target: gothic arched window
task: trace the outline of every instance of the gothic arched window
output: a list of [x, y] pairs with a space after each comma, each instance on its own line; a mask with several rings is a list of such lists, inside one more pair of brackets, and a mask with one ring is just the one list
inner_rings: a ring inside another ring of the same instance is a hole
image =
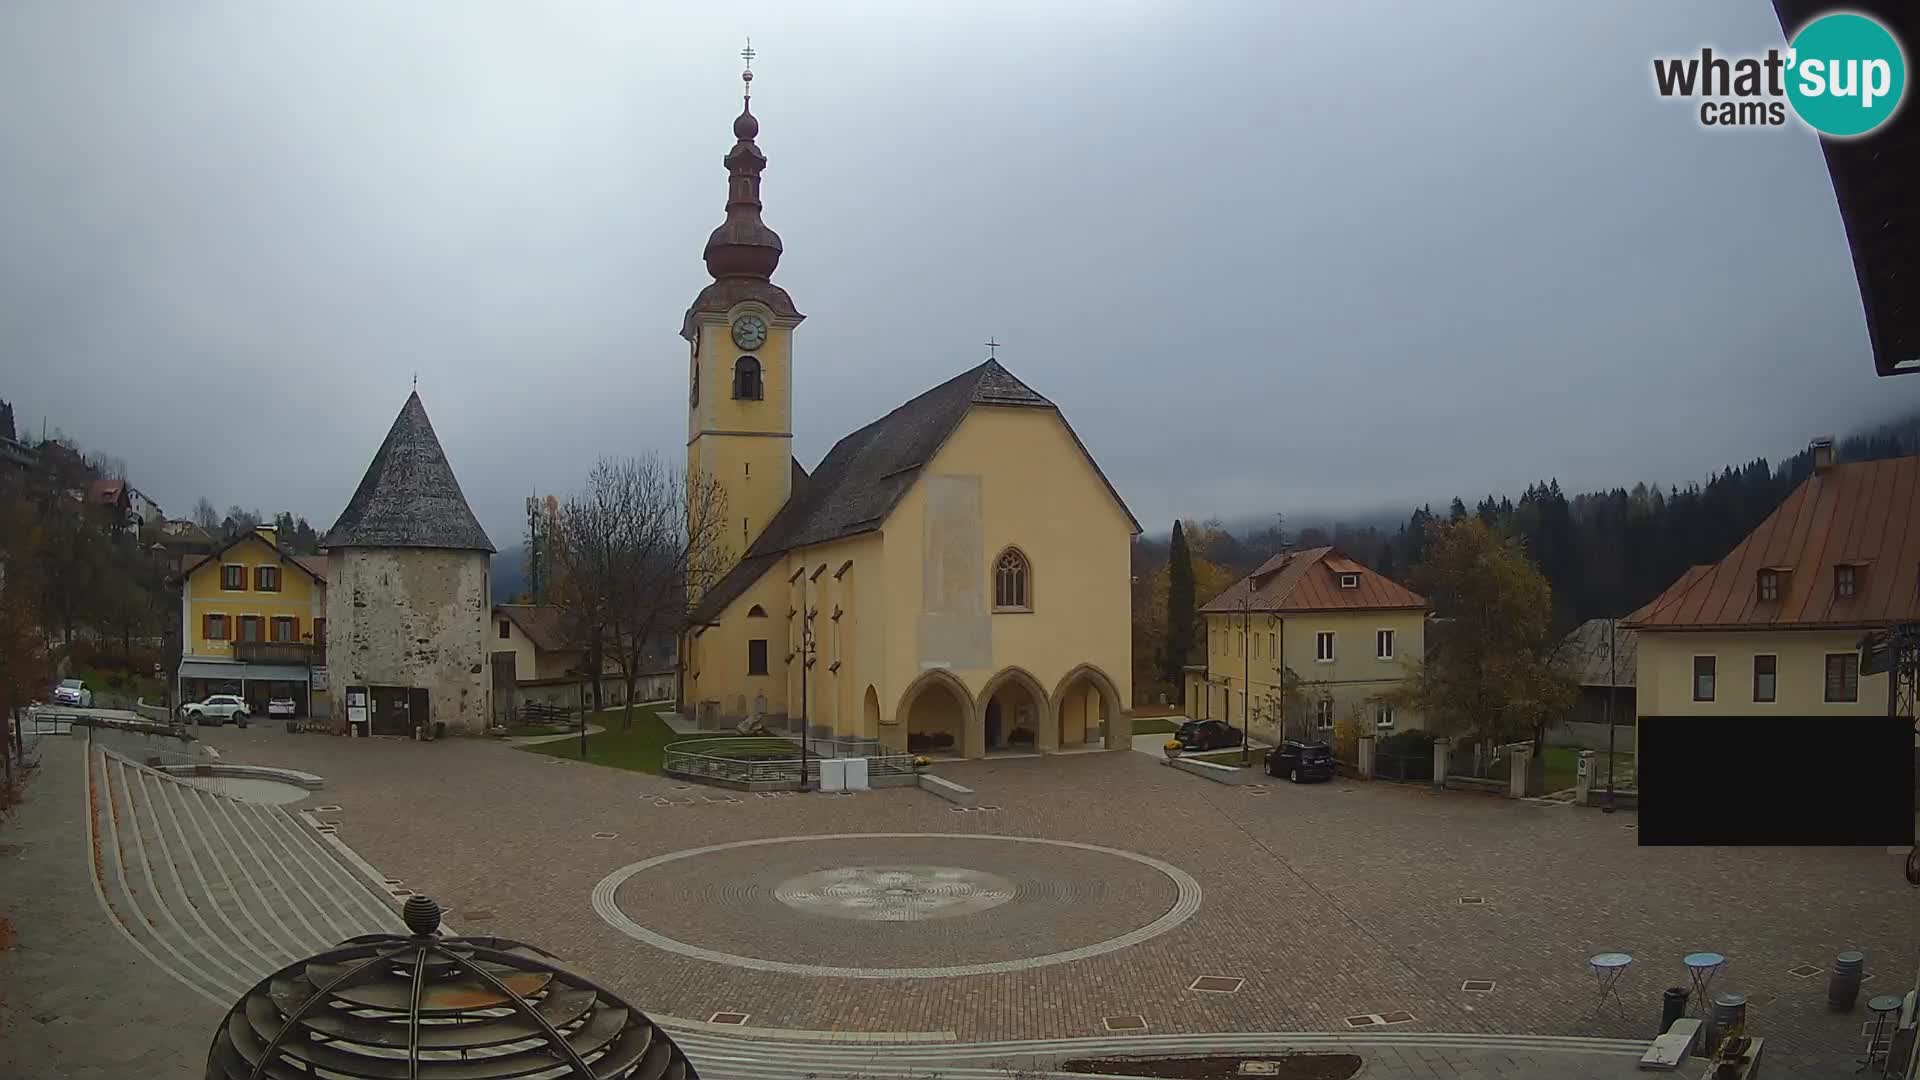
[[763, 606], [755, 604], [751, 607], [747, 613], [747, 617], [752, 618], [766, 618], [767, 614]]
[[1010, 547], [1001, 554], [995, 565], [994, 576], [994, 610], [1028, 611], [1032, 609], [1031, 583], [1031, 569], [1028, 560], [1018, 549]]
[[740, 399], [761, 400], [763, 396], [763, 389], [761, 365], [757, 359], [750, 355], [744, 355], [737, 359], [734, 370], [733, 398]]

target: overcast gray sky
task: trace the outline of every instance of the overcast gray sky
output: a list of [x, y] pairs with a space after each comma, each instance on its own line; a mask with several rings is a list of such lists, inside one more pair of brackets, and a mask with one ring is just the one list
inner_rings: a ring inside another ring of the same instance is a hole
[[46, 423], [128, 462], [132, 481], [178, 516], [199, 496], [333, 522], [406, 396], [413, 376], [472, 505], [501, 548], [519, 540], [522, 496], [576, 488], [597, 456], [683, 451], [686, 366], [679, 319], [705, 280], [700, 248], [721, 215], [743, 34], [753, 34], [767, 219], [787, 244], [777, 279], [810, 317], [797, 337], [796, 454], [811, 468], [836, 438], [980, 359], [992, 334], [1009, 369], [1058, 403], [1151, 533], [1179, 516], [1350, 510], [1518, 490], [1548, 474], [1570, 489], [1677, 480], [1920, 405], [1920, 379], [1875, 380], [1844, 236], [1815, 138], [1801, 127], [1713, 133], [1651, 91], [1651, 56], [1776, 45], [1782, 36], [1766, 1], [1602, 3], [872, 3], [659, 4], [353, 0], [121, 3], [11, 0], [0, 6], [0, 389], [26, 427]]

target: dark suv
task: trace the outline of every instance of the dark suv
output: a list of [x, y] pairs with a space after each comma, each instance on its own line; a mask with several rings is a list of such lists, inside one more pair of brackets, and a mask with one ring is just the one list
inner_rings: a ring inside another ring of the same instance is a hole
[[1294, 783], [1331, 780], [1335, 774], [1335, 765], [1331, 749], [1327, 744], [1320, 742], [1310, 743], [1288, 740], [1268, 751], [1265, 758], [1265, 770], [1268, 775], [1276, 777], [1284, 776]]
[[1190, 720], [1180, 725], [1174, 737], [1187, 751], [1199, 751], [1237, 747], [1241, 745], [1242, 737], [1240, 730], [1222, 721], [1214, 720]]

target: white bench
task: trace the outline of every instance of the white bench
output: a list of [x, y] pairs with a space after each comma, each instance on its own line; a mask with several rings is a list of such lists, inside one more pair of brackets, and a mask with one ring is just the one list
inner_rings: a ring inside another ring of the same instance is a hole
[[971, 789], [928, 773], [921, 773], [918, 778], [920, 787], [942, 798], [961, 806], [974, 806], [976, 802], [975, 792]]
[[1663, 1071], [1677, 1069], [1690, 1055], [1694, 1044], [1699, 1036], [1701, 1021], [1697, 1019], [1683, 1018], [1675, 1021], [1669, 1030], [1652, 1041], [1639, 1063], [1641, 1069]]

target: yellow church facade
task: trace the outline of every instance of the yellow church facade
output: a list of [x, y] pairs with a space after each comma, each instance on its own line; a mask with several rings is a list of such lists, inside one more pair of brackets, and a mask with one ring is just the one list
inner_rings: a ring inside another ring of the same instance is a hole
[[718, 481], [726, 495], [726, 542], [741, 558], [719, 581], [695, 583], [697, 598], [682, 643], [678, 708], [714, 730], [757, 716], [775, 730], [804, 730], [839, 752], [895, 751], [976, 758], [997, 752], [1045, 752], [1130, 746], [1130, 564], [1139, 526], [1056, 405], [989, 358], [840, 440], [809, 475], [792, 457], [792, 388], [803, 369], [793, 345], [803, 317], [771, 276], [781, 254], [780, 239], [760, 221], [758, 123], [748, 108], [735, 122], [726, 219], [705, 248], [711, 282], [688, 309], [682, 332], [689, 345], [689, 471]]

